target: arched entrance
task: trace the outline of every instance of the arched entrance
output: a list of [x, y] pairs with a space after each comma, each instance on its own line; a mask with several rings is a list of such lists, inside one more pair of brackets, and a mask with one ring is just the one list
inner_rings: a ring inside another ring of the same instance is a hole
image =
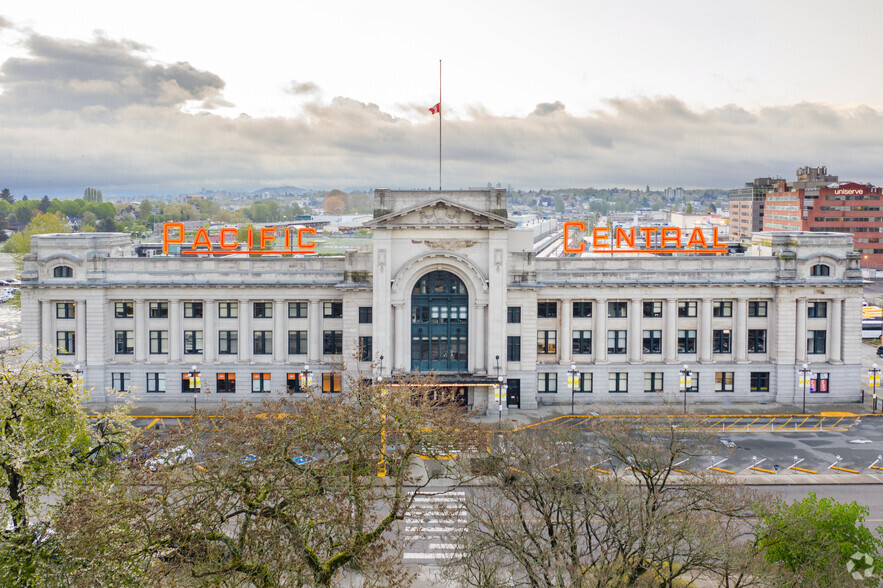
[[469, 297], [465, 285], [462, 280], [451, 272], [443, 271], [433, 271], [420, 278], [414, 285], [411, 298], [411, 328], [412, 334], [411, 371], [466, 372], [467, 366]]

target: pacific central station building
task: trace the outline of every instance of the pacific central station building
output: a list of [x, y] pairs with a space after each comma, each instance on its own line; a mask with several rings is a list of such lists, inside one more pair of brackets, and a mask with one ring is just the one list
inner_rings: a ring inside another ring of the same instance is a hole
[[[376, 189], [370, 246], [335, 256], [249, 255], [144, 255], [128, 235], [119, 233], [52, 234], [33, 237], [22, 278], [23, 339], [47, 360], [55, 356], [92, 391], [91, 405], [108, 403], [110, 389], [130, 389], [138, 406], [186, 409], [198, 393], [200, 403], [257, 399], [274, 395], [301, 394], [309, 383], [330, 395], [360, 379], [383, 377], [392, 386], [401, 374], [431, 372], [469, 406], [497, 412], [493, 385], [504, 383], [505, 409], [533, 410], [539, 405], [641, 402], [716, 402], [800, 402], [805, 389], [808, 403], [854, 401], [860, 397], [861, 276], [851, 234], [793, 232], [755, 233], [746, 255], [591, 255], [550, 258], [536, 256], [533, 232], [508, 219], [506, 190], [411, 191]], [[812, 372], [807, 386], [797, 381], [803, 363]], [[569, 371], [581, 374], [571, 391]]]

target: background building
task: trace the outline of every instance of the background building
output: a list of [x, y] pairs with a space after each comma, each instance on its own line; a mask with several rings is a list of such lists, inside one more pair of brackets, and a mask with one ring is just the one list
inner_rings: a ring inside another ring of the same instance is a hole
[[780, 178], [757, 178], [752, 182], [746, 183], [744, 187], [730, 190], [729, 194], [730, 240], [735, 241], [750, 240], [752, 233], [763, 230], [763, 222], [766, 193], [775, 188], [776, 184], [782, 181]]
[[379, 189], [375, 191], [371, 246], [342, 255], [317, 257], [156, 255], [139, 257], [130, 236], [113, 232], [34, 236], [22, 278], [23, 341], [41, 346], [44, 359], [56, 356], [73, 372], [77, 365], [96, 405], [106, 402], [106, 388], [133, 389], [137, 403], [162, 408], [190, 405], [196, 387], [211, 402], [302, 392], [307, 373], [322, 392], [336, 393], [352, 378], [385, 377], [394, 386], [397, 374], [433, 371], [467, 403], [496, 410], [491, 387], [501, 379], [508, 386], [507, 409], [571, 402], [568, 371], [582, 374], [573, 396], [578, 404], [681, 399], [679, 376], [685, 364], [693, 374], [690, 401], [796, 401], [802, 392], [797, 383], [797, 367], [807, 362], [816, 376], [809, 402], [856, 401], [860, 393], [861, 275], [851, 236], [834, 233], [757, 233], [746, 256], [537, 258], [534, 228], [519, 228], [508, 218], [506, 190], [402, 191]]

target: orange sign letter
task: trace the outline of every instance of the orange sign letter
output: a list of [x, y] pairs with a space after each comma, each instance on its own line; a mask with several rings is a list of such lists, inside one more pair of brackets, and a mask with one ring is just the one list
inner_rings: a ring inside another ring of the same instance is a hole
[[581, 238], [578, 247], [574, 248], [570, 248], [570, 240], [571, 240], [569, 232], [571, 228], [573, 228], [578, 231], [585, 231], [586, 227], [584, 223], [580, 221], [564, 222], [563, 245], [563, 249], [564, 253], [581, 253], [585, 251], [585, 243]]
[[[168, 255], [168, 244], [180, 244], [184, 243], [184, 224], [176, 222], [163, 223], [163, 253]], [[170, 235], [170, 229], [177, 228], [178, 230], [178, 236], [173, 239]]]

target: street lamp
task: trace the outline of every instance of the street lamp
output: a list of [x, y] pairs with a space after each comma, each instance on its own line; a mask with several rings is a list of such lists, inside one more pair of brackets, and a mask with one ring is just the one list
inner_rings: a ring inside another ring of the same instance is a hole
[[576, 378], [578, 373], [576, 366], [573, 362], [568, 370], [570, 389], [571, 387], [571, 414], [574, 415], [574, 395], [575, 389], [577, 382]]
[[504, 385], [503, 383], [504, 379], [502, 375], [497, 377], [498, 383], [499, 396], [498, 401], [498, 422], [501, 422], [502, 416], [503, 406], [505, 399]]
[[200, 378], [197, 366], [195, 365], [191, 365], [190, 381], [191, 387], [194, 394], [193, 398], [194, 404], [194, 414], [197, 409], [197, 395], [200, 389]]
[[806, 414], [806, 388], [809, 377], [810, 371], [808, 364], [804, 363], [801, 370], [799, 370], [802, 376], [801, 380], [803, 385], [803, 413]]
[[689, 379], [690, 370], [688, 365], [684, 364], [683, 368], [681, 371], [682, 376], [681, 379], [681, 384], [683, 388], [684, 396], [684, 414], [688, 413], [687, 412], [687, 393], [689, 385], [688, 386], [690, 378]]
[[379, 357], [379, 371], [382, 377], [383, 360], [385, 356], [381, 355]]
[[876, 409], [877, 400], [876, 389], [880, 377], [879, 375], [881, 371], [878, 367], [878, 363], [873, 363], [872, 367], [869, 371], [869, 377], [870, 383], [873, 389], [873, 397], [872, 414]]

